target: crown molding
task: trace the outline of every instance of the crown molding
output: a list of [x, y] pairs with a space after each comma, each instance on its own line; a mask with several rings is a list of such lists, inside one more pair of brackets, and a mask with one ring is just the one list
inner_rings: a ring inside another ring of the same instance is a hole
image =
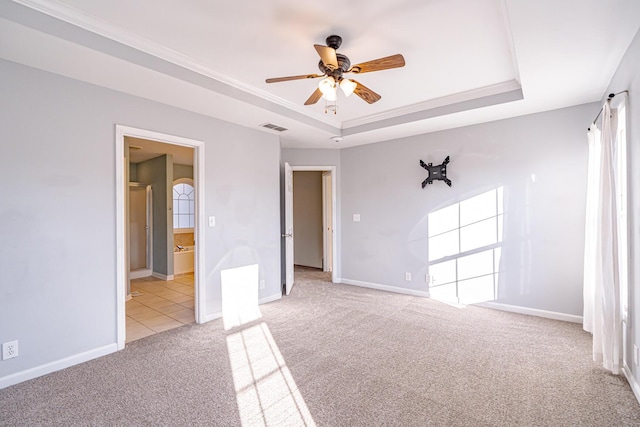
[[520, 84], [515, 80], [508, 81], [447, 96], [433, 99], [390, 110], [356, 119], [343, 122], [343, 130], [359, 127], [373, 123], [409, 115], [438, 109], [451, 105], [463, 103], [488, 97], [520, 90], [522, 89]]
[[[277, 105], [304, 115], [315, 120], [324, 121], [294, 103], [247, 84], [202, 63], [189, 56], [147, 39], [129, 31], [123, 30], [104, 20], [87, 14], [79, 10], [52, 0], [10, 0], [15, 3], [49, 16], [100, 36], [137, 50], [222, 83], [236, 89], [258, 97]], [[328, 121], [324, 123], [331, 125]]]

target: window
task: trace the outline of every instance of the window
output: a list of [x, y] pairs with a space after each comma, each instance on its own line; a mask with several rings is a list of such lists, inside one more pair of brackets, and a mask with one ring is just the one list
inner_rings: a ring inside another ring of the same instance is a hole
[[195, 198], [194, 187], [188, 182], [180, 182], [183, 180], [177, 180], [173, 187], [173, 225], [174, 229], [193, 229], [195, 220]]
[[503, 187], [499, 187], [466, 200], [433, 212], [428, 215], [429, 233], [429, 270], [430, 284], [429, 291], [432, 298], [466, 304], [496, 299], [501, 248], [503, 221]]

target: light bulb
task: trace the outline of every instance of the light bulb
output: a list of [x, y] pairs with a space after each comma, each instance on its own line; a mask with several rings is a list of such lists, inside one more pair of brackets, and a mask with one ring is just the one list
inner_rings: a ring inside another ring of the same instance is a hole
[[336, 87], [334, 78], [330, 76], [328, 76], [320, 81], [318, 85], [319, 90], [323, 93], [323, 96], [327, 97], [329, 94], [333, 93], [335, 98]]
[[354, 91], [357, 86], [357, 85], [354, 81], [347, 79], [343, 79], [340, 83], [340, 87], [345, 95], [347, 97], [351, 95]]
[[336, 89], [337, 89], [334, 85], [334, 87], [327, 92], [328, 93], [323, 94], [323, 97], [328, 101], [332, 101], [332, 102], [337, 100], [337, 93]]

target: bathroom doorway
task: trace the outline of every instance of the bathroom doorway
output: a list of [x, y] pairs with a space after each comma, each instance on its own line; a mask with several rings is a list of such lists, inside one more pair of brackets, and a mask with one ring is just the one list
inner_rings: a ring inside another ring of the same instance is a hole
[[[201, 259], [200, 254], [204, 249], [203, 231], [200, 226], [203, 216], [203, 194], [201, 186], [204, 180], [204, 150], [202, 142], [116, 125], [116, 139], [118, 188], [124, 189], [117, 196], [118, 219], [117, 223], [118, 319], [118, 348], [122, 349], [127, 342], [189, 323], [205, 321], [200, 273]], [[174, 186], [176, 180], [190, 182], [191, 198], [187, 206], [176, 206], [180, 212], [189, 214], [186, 228], [182, 222], [180, 230], [174, 230]], [[192, 265], [175, 272], [175, 256], [187, 247]]]

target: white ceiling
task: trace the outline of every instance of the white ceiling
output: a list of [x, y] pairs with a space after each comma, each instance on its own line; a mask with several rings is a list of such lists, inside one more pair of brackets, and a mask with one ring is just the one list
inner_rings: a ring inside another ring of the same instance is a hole
[[[14, 0], [0, 0], [0, 57], [279, 135], [283, 147], [340, 148], [586, 103], [601, 99], [620, 59], [640, 26], [640, 0], [443, 0], [353, 1], [263, 0], [235, 1], [185, 0], [178, 2], [151, 0]], [[405, 57], [406, 67], [358, 75], [357, 80], [383, 97], [371, 106], [354, 95], [348, 98], [339, 93], [337, 114], [324, 114], [324, 100], [312, 106], [302, 105], [317, 86], [317, 78], [268, 84], [265, 78], [317, 73], [319, 58], [312, 45], [321, 44], [333, 33], [343, 37], [339, 52], [348, 56], [353, 64], [400, 53]], [[289, 129], [281, 134], [258, 127], [269, 122]], [[332, 142], [331, 136], [343, 136], [341, 143]]]

